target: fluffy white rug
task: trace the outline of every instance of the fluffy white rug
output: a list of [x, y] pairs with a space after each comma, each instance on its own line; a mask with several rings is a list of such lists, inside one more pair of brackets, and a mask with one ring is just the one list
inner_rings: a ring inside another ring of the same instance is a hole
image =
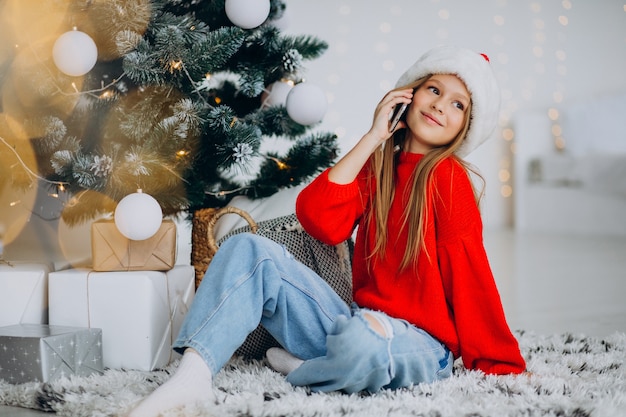
[[[294, 388], [262, 362], [247, 362], [234, 358], [215, 379], [218, 403], [191, 404], [183, 409], [169, 412], [163, 416], [261, 417], [266, 416], [333, 416], [378, 417], [384, 416], [467, 417], [547, 416], [554, 417], [626, 417], [626, 334], [618, 333], [603, 339], [568, 334], [544, 336], [521, 332], [517, 335], [532, 376], [486, 376], [478, 372], [468, 372], [457, 362], [454, 376], [447, 380], [396, 391], [385, 391], [374, 395], [314, 394], [303, 388]], [[109, 370], [102, 376], [65, 379], [48, 384], [31, 383], [14, 386], [0, 380], [0, 404], [54, 411], [60, 416], [122, 416], [138, 401], [167, 379], [177, 364], [173, 363], [167, 369], [151, 372]]]

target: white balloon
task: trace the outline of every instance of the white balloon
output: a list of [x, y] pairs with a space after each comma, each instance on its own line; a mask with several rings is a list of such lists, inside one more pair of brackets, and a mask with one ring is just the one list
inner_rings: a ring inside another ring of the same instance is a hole
[[262, 94], [263, 105], [270, 107], [270, 106], [285, 105], [287, 97], [289, 93], [293, 87], [290, 83], [282, 81], [276, 81], [267, 88], [267, 93]]
[[162, 223], [162, 210], [159, 204], [154, 197], [141, 192], [137, 192], [126, 196], [119, 202], [115, 210], [114, 219], [116, 225], [121, 234], [132, 240], [144, 240], [153, 236], [159, 229]]
[[64, 73], [71, 76], [81, 76], [89, 72], [95, 65], [97, 61], [98, 54], [96, 45], [92, 38], [84, 32], [74, 30], [62, 34], [55, 42], [52, 53], [55, 65]]
[[270, 0], [225, 0], [225, 11], [227, 16], [232, 23], [244, 29], [251, 29], [259, 26], [266, 20], [269, 15], [270, 9]]
[[308, 83], [299, 83], [292, 88], [287, 96], [286, 107], [289, 116], [296, 122], [303, 125], [310, 125], [318, 122], [322, 120], [326, 112], [328, 105], [326, 97], [321, 88], [315, 85]]

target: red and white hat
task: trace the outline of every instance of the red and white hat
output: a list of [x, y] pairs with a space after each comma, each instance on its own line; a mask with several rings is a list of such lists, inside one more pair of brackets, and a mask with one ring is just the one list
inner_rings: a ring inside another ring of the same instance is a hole
[[497, 124], [500, 106], [500, 91], [487, 55], [477, 53], [471, 50], [454, 46], [440, 46], [432, 49], [424, 54], [397, 80], [396, 87], [408, 85], [422, 77], [435, 74], [455, 74], [464, 82], [471, 96], [472, 106], [469, 129], [463, 143], [456, 152], [458, 156], [465, 157], [481, 144], [487, 140], [493, 132]]

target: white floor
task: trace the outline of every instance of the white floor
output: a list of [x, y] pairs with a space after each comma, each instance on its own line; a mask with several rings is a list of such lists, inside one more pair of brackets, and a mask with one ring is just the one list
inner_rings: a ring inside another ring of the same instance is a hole
[[[517, 234], [510, 231], [487, 231], [485, 235], [485, 244], [502, 298], [511, 329], [522, 329], [542, 334], [570, 332], [602, 337], [617, 332], [626, 332], [626, 237], [574, 236], [531, 234]], [[0, 406], [0, 417], [27, 417], [49, 415], [43, 412]]]
[[485, 243], [511, 329], [522, 329], [543, 334], [570, 332], [602, 337], [617, 332], [626, 332], [626, 236], [619, 237], [534, 234], [524, 234], [507, 231], [485, 233]]

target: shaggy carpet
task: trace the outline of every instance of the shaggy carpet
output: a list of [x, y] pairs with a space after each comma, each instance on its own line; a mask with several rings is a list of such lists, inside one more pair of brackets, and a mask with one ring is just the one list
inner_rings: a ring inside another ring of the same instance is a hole
[[[379, 417], [383, 416], [466, 417], [548, 416], [553, 417], [626, 417], [626, 334], [617, 333], [603, 339], [568, 334], [544, 336], [519, 331], [517, 335], [530, 372], [530, 376], [487, 376], [479, 372], [465, 370], [460, 363], [455, 363], [455, 374], [447, 380], [394, 391], [384, 391], [373, 395], [315, 394], [306, 389], [290, 386], [282, 376], [270, 369], [261, 361], [246, 362], [241, 359], [233, 359], [215, 379], [217, 402], [192, 405], [169, 412], [163, 416], [261, 417], [266, 416], [338, 416]], [[138, 401], [167, 379], [177, 364], [173, 363], [165, 369], [152, 372], [109, 370], [100, 376], [64, 379], [45, 384], [31, 383], [12, 385], [0, 380], [0, 404], [57, 412], [58, 416], [122, 416]]]

